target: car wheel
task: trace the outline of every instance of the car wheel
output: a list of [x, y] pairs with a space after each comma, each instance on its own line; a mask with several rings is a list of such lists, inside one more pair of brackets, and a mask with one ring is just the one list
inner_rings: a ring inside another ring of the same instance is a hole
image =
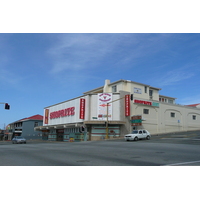
[[138, 141], [138, 137], [136, 137], [135, 136], [134, 141]]
[[150, 136], [147, 136], [146, 139], [149, 140], [150, 140]]

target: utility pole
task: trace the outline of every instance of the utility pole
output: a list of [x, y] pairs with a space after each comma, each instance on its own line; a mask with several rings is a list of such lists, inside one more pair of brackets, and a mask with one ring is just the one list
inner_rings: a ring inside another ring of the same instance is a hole
[[[0, 102], [0, 104], [4, 104], [5, 105], [5, 109], [8, 110], [10, 109], [10, 105], [8, 103]], [[4, 124], [4, 131], [5, 129], [5, 122]]]
[[125, 95], [124, 97], [117, 99], [108, 103], [107, 104], [107, 114], [106, 127], [106, 139], [110, 138], [108, 136], [108, 108], [109, 104], [114, 102], [125, 98]]

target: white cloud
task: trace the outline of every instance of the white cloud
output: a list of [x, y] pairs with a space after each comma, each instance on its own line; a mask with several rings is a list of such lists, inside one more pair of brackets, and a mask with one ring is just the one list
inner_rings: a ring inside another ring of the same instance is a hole
[[185, 105], [197, 104], [200, 103], [200, 96], [198, 93], [197, 95], [193, 95], [182, 99], [178, 100], [178, 104]]
[[24, 80], [24, 78], [19, 76], [17, 76], [8, 69], [6, 68], [1, 67], [0, 70], [0, 82], [2, 86], [3, 84], [8, 86], [9, 85], [13, 87], [17, 87], [19, 83], [23, 80]]
[[188, 72], [188, 70], [185, 70], [185, 67], [177, 69], [167, 72], [166, 74], [162, 76], [158, 79], [157, 79], [155, 84], [159, 85], [159, 87], [168, 86], [180, 83], [181, 82], [184, 80], [192, 78], [195, 74], [191, 72]]
[[167, 37], [161, 35], [155, 34], [59, 34], [57, 38], [54, 46], [47, 52], [53, 60], [53, 66], [51, 70], [52, 73], [57, 73], [62, 72], [66, 70], [83, 70], [92, 68], [96, 67], [100, 63], [111, 62], [112, 65], [116, 65], [126, 67], [126, 65], [130, 65], [134, 66], [134, 63], [141, 62], [137, 59], [142, 59], [149, 55], [155, 54], [161, 50], [159, 49], [165, 48], [165, 45], [161, 45], [166, 42]]
[[99, 61], [112, 52], [115, 46], [116, 39], [114, 38], [114, 40], [108, 39], [114, 36], [108, 34], [109, 35], [100, 34], [61, 34], [58, 43], [47, 52], [52, 56], [54, 63], [53, 67], [51, 71], [52, 73], [56, 73], [61, 72], [65, 70], [75, 70], [86, 69], [95, 66], [95, 63]]
[[[178, 60], [181, 54], [176, 48], [180, 49], [180, 47], [173, 48], [171, 45], [175, 40], [180, 42], [184, 39], [184, 35], [168, 34], [57, 34], [54, 39], [55, 43], [47, 52], [52, 57], [52, 65], [49, 72], [57, 77], [62, 76], [74, 76], [76, 74], [80, 73], [84, 76], [92, 76], [92, 72], [96, 73], [97, 69], [101, 69], [101, 68], [109, 73], [113, 72], [117, 70], [119, 71], [123, 69], [122, 76], [125, 75], [131, 71], [133, 74], [139, 72], [141, 73], [140, 69], [144, 62], [144, 68], [156, 73], [151, 75], [153, 84], [161, 87], [180, 83], [193, 77], [195, 73], [188, 70], [191, 66], [186, 66], [187, 62], [183, 67], [177, 69], [176, 65], [173, 70], [171, 65], [174, 61]], [[156, 76], [160, 76], [159, 77], [155, 83]], [[160, 70], [160, 74], [158, 74]]]

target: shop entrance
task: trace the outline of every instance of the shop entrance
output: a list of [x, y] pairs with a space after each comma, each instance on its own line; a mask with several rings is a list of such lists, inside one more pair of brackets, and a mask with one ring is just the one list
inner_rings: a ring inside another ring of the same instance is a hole
[[88, 140], [91, 141], [91, 126], [88, 126], [87, 128], [88, 136]]
[[49, 130], [42, 130], [42, 140], [48, 140]]
[[56, 131], [57, 137], [57, 141], [63, 141], [64, 131], [64, 129], [57, 129]]

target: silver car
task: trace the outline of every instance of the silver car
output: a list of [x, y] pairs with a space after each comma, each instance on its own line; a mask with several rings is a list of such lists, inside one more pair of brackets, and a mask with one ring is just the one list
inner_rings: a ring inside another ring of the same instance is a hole
[[12, 139], [12, 143], [15, 144], [23, 143], [26, 144], [26, 139], [21, 136], [16, 136]]

